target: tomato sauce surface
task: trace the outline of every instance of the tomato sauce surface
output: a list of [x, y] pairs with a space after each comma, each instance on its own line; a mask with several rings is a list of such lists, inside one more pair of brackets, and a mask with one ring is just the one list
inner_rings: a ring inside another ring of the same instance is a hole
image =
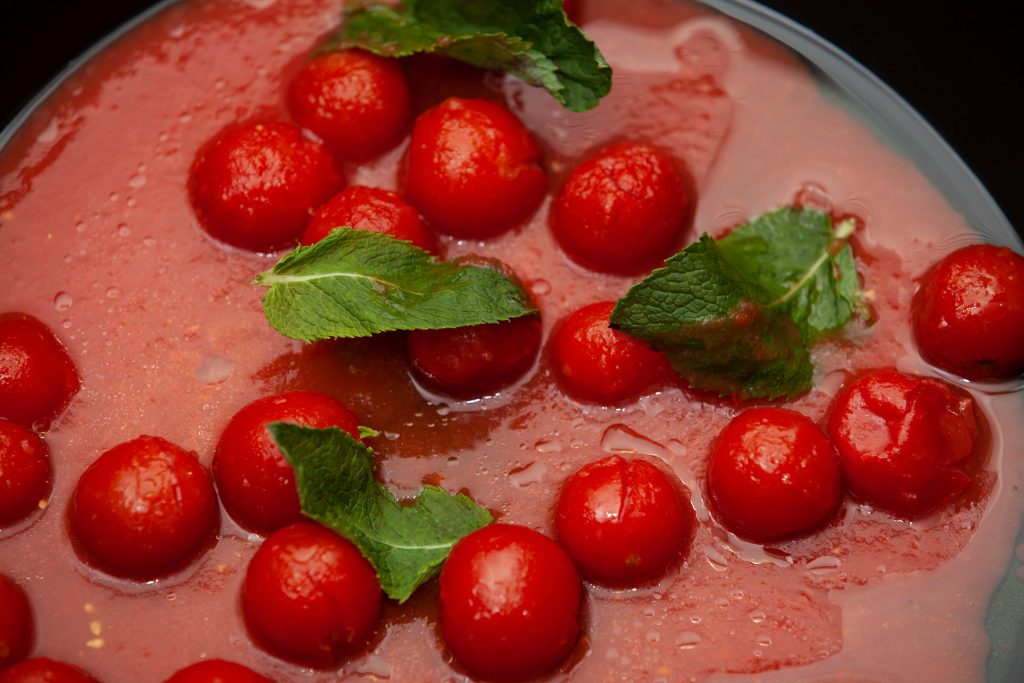
[[[1019, 392], [974, 393], [990, 426], [990, 451], [967, 498], [952, 508], [913, 524], [851, 502], [819, 533], [765, 547], [737, 540], [714, 521], [706, 507], [705, 465], [711, 442], [739, 408], [671, 387], [615, 409], [579, 404], [564, 396], [551, 376], [545, 351], [523, 380], [492, 398], [460, 402], [432, 395], [410, 379], [401, 335], [306, 345], [286, 339], [266, 325], [252, 278], [275, 261], [214, 242], [198, 224], [187, 197], [187, 174], [197, 148], [229, 123], [260, 117], [288, 119], [284, 92], [313, 46], [337, 24], [341, 4], [335, 0], [215, 0], [176, 4], [135, 29], [81, 68], [39, 108], [0, 154], [0, 309], [26, 312], [45, 321], [65, 344], [79, 371], [83, 388], [46, 437], [55, 467], [53, 492], [46, 509], [0, 535], [0, 571], [18, 579], [31, 599], [37, 622], [37, 654], [75, 663], [105, 681], [158, 681], [200, 658], [229, 658], [280, 681], [464, 680], [439, 636], [436, 581], [425, 585], [405, 606], [389, 602], [371, 646], [330, 672], [303, 669], [274, 658], [253, 645], [242, 620], [238, 593], [250, 559], [262, 541], [222, 514], [218, 539], [181, 573], [147, 583], [114, 578], [85, 563], [68, 536], [66, 511], [77, 478], [104, 450], [145, 433], [195, 451], [208, 467], [221, 431], [235, 412], [260, 396], [295, 389], [326, 391], [383, 434], [375, 443], [382, 479], [401, 496], [415, 495], [424, 481], [467, 492], [501, 519], [554, 534], [553, 508], [562, 479], [586, 463], [617, 453], [664, 460], [688, 487], [699, 525], [689, 558], [653, 585], [627, 591], [586, 585], [583, 638], [552, 680], [618, 681], [981, 680], [989, 645], [982, 621], [991, 592], [1007, 565], [1024, 504], [1024, 464], [1003, 449], [1024, 439]], [[935, 260], [976, 237], [918, 171], [826, 96], [805, 66], [783, 47], [707, 9], [681, 2], [591, 0], [585, 7], [585, 27], [616, 70], [613, 92], [594, 112], [571, 115], [540, 89], [488, 76], [483, 86], [513, 109], [542, 144], [553, 189], [593, 148], [625, 138], [655, 141], [685, 164], [696, 192], [695, 227], [715, 234], [801, 195], [863, 219], [854, 247], [877, 324], [852, 323], [841, 337], [815, 346], [815, 389], [787, 405], [819, 423], [841, 383], [861, 370], [885, 366], [933, 376], [913, 345], [908, 314], [917, 279]], [[444, 240], [448, 256], [473, 253], [502, 258], [522, 277], [542, 312], [546, 342], [554, 322], [585, 304], [619, 298], [636, 279], [592, 273], [576, 265], [559, 249], [547, 226], [550, 195], [526, 226], [486, 243]], [[345, 169], [348, 182], [396, 190], [404, 144], [374, 161]]]

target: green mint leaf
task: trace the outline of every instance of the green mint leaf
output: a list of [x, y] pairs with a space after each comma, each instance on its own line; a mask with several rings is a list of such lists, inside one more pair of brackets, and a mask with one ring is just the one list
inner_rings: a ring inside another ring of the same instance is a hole
[[267, 426], [272, 438], [294, 469], [303, 513], [352, 541], [375, 569], [382, 588], [388, 597], [405, 602], [419, 586], [437, 574], [454, 544], [462, 537], [491, 523], [494, 518], [466, 495], [450, 493], [436, 486], [425, 486], [416, 499], [407, 503], [399, 502], [391, 491], [375, 479], [373, 451], [339, 428], [315, 429], [279, 422]]
[[808, 345], [822, 334], [840, 328], [859, 307], [860, 285], [848, 239], [854, 223], [845, 221], [833, 232], [830, 216], [814, 210], [785, 208], [763, 215], [738, 228], [717, 242], [706, 234], [670, 259], [618, 301], [611, 317], [611, 326], [644, 340], [665, 353], [676, 370], [694, 387], [745, 399], [791, 397], [810, 389], [813, 371]]
[[380, 432], [377, 430], [367, 426], [359, 425], [358, 430], [359, 439], [362, 440], [377, 438], [380, 436]]
[[263, 299], [264, 314], [272, 327], [290, 338], [306, 341], [334, 338], [363, 337], [386, 331], [451, 328], [499, 322], [536, 312], [522, 287], [497, 270], [454, 262], [439, 262], [422, 249], [385, 234], [339, 227], [315, 245], [298, 248], [256, 279], [256, 283], [270, 288]]
[[400, 57], [420, 53], [438, 53], [484, 68], [506, 71], [533, 85], [545, 88], [564, 106], [573, 111], [585, 111], [594, 107], [611, 89], [611, 69], [593, 42], [565, 16], [561, 0], [488, 0], [484, 2], [467, 2], [463, 0], [404, 0], [399, 11], [381, 3], [362, 3], [349, 11], [339, 32], [326, 49], [361, 48], [383, 56]]

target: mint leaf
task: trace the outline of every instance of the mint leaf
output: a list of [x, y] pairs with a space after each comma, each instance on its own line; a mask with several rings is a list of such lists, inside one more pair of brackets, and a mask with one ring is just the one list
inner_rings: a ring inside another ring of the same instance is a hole
[[272, 270], [257, 277], [256, 283], [270, 288], [263, 300], [264, 313], [270, 325], [288, 337], [305, 341], [343, 337], [363, 337], [386, 331], [451, 328], [499, 322], [536, 312], [522, 287], [497, 270], [454, 262], [439, 262], [422, 249], [386, 234], [340, 227], [312, 246], [300, 247], [283, 258]]
[[349, 10], [339, 33], [328, 45], [327, 49], [361, 48], [387, 57], [400, 57], [420, 53], [439, 53], [483, 68], [507, 71], [532, 85], [544, 87], [564, 106], [575, 112], [592, 109], [611, 89], [611, 69], [593, 42], [565, 16], [561, 0], [488, 0], [484, 2], [467, 2], [463, 0], [404, 0], [399, 11], [381, 3], [363, 4]]
[[392, 598], [404, 603], [417, 587], [436, 575], [455, 543], [464, 536], [491, 523], [493, 519], [490, 513], [463, 494], [453, 495], [436, 486], [425, 486], [417, 498], [407, 504], [400, 503], [392, 492], [375, 479], [373, 451], [338, 428], [319, 430], [281, 422], [268, 425], [272, 438], [294, 469], [303, 513], [351, 540], [374, 567], [383, 591]]
[[813, 371], [808, 345], [824, 333], [840, 328], [858, 308], [860, 285], [848, 240], [854, 225], [843, 221], [834, 232], [828, 215], [814, 210], [785, 208], [758, 217], [716, 242], [706, 234], [670, 259], [618, 301], [611, 317], [611, 326], [651, 343], [653, 347], [666, 353], [674, 368], [694, 387], [745, 399], [791, 397], [810, 389]]
[[380, 436], [380, 432], [377, 430], [367, 426], [359, 425], [358, 430], [359, 439], [362, 440], [377, 438]]

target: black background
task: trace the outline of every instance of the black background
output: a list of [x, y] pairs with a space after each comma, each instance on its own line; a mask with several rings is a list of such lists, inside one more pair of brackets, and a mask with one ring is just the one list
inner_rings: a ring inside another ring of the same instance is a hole
[[[1020, 53], [1017, 22], [997, 9], [998, 3], [970, 3], [965, 0], [863, 0], [840, 2], [825, 0], [764, 0], [765, 4], [802, 23], [852, 55], [900, 93], [927, 118], [973, 168], [1019, 230], [1024, 229], [1024, 60]], [[0, 48], [0, 124], [8, 122], [35, 92], [80, 52], [131, 16], [154, 3], [150, 0], [107, 0], [99, 2], [76, 0], [0, 0], [4, 28]]]

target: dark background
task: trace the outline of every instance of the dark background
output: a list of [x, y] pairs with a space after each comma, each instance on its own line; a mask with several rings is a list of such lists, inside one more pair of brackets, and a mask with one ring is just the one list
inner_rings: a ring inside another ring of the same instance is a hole
[[[851, 54], [900, 93], [932, 123], [982, 179], [1019, 231], [1024, 227], [1024, 60], [1018, 47], [1017, 23], [991, 3], [970, 3], [965, 0], [861, 0], [842, 2], [823, 0], [763, 0], [765, 4], [805, 25]], [[79, 0], [0, 0], [4, 29], [0, 47], [0, 125], [7, 123], [35, 92], [80, 52], [131, 16], [154, 3], [150, 0], [106, 0], [98, 3]]]

